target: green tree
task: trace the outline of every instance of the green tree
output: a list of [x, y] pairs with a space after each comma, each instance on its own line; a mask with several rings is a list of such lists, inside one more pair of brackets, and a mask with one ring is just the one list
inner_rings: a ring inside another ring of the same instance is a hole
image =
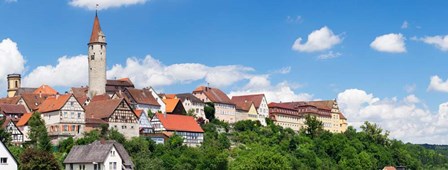
[[388, 139], [389, 132], [387, 130], [383, 135], [383, 129], [381, 129], [378, 125], [373, 123], [373, 124], [367, 121], [365, 121], [363, 125], [361, 127], [363, 133], [365, 133], [368, 139], [369, 140], [375, 143], [379, 144], [384, 145], [388, 144], [389, 140]]
[[311, 116], [309, 113], [305, 118], [305, 134], [309, 135], [312, 138], [314, 138], [320, 134], [324, 131], [323, 128], [323, 124], [322, 122], [318, 120], [316, 116]]
[[20, 159], [21, 161], [19, 165], [20, 165], [20, 169], [25, 170], [59, 170], [60, 168], [58, 163], [54, 157], [52, 153], [47, 151], [33, 148], [27, 148], [21, 155]]
[[51, 141], [48, 135], [44, 120], [41, 118], [41, 114], [37, 112], [35, 112], [30, 118], [28, 123], [30, 128], [29, 137], [31, 141], [30, 144], [34, 147], [41, 150], [47, 151], [51, 151], [52, 148]]
[[[6, 131], [6, 128], [0, 128], [0, 141], [4, 143], [5, 145], [9, 146], [11, 141], [12, 140], [11, 135], [10, 133]], [[7, 118], [4, 118], [0, 120], [0, 125], [3, 125], [5, 123], [6, 119]]]
[[115, 129], [110, 129], [108, 133], [108, 139], [117, 141], [118, 142], [122, 144], [124, 144], [126, 141], [126, 139], [123, 134], [122, 134]]
[[74, 139], [72, 137], [68, 137], [68, 138], [59, 142], [58, 147], [58, 151], [62, 153], [69, 153], [71, 149], [74, 145]]
[[148, 118], [150, 118], [151, 119], [155, 114], [149, 109], [148, 108], [147, 115], [148, 113]]
[[215, 118], [215, 111], [214, 104], [210, 102], [206, 102], [204, 108], [205, 115], [206, 117], [209, 121], [213, 121]]

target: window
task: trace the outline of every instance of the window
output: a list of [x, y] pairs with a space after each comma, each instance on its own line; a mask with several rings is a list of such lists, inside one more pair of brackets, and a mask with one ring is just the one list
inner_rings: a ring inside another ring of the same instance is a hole
[[112, 164], [114, 163], [110, 162], [109, 163], [109, 170], [112, 170]]
[[79, 111], [78, 113], [78, 119], [82, 118], [81, 117], [81, 113]]
[[92, 55], [90, 56], [91, 60], [94, 60], [95, 56], [94, 58], [94, 55]]
[[72, 127], [71, 131], [75, 131], [76, 127], [75, 125], [72, 125]]
[[68, 131], [68, 126], [66, 125], [63, 126], [64, 130], [64, 131]]
[[117, 162], [113, 162], [113, 170], [117, 170]]
[[74, 118], [75, 117], [74, 112], [71, 112], [71, 118]]
[[67, 118], [67, 112], [64, 112], [64, 118]]
[[15, 81], [15, 88], [18, 88], [18, 81]]
[[1, 158], [0, 159], [0, 164], [7, 164], [7, 157], [3, 157]]

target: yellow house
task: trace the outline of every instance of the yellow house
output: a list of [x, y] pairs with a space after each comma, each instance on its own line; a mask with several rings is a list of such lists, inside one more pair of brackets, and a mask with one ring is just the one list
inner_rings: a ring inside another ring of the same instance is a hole
[[236, 108], [236, 121], [247, 120], [259, 121], [259, 115], [257, 110], [253, 102], [251, 101], [244, 100], [244, 101], [233, 100], [233, 98], [232, 97], [232, 102], [235, 104]]

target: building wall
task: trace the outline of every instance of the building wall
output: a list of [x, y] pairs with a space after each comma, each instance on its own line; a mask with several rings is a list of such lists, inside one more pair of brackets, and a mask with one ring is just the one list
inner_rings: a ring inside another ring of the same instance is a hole
[[182, 103], [187, 113], [191, 110], [193, 110], [196, 117], [197, 118], [201, 117], [205, 120], [206, 118], [204, 110], [205, 104], [203, 103], [197, 103], [190, 101], [192, 100], [185, 99]]
[[76, 99], [72, 96], [69, 99], [61, 109], [61, 110], [49, 112], [41, 114], [41, 116], [45, 122], [49, 135], [52, 139], [52, 143], [56, 143], [60, 140], [65, 139], [70, 136], [76, 138], [81, 137], [85, 129], [85, 113], [83, 108], [80, 103], [78, 103]]
[[191, 147], [195, 147], [199, 146], [203, 143], [203, 139], [204, 139], [203, 133], [191, 132], [174, 132], [178, 135], [181, 136], [184, 140], [184, 144]]
[[275, 124], [281, 126], [285, 128], [290, 128], [295, 131], [298, 131], [303, 127], [304, 123], [304, 119], [298, 116], [289, 115], [285, 114], [278, 114], [276, 115], [275, 116], [275, 120], [276, 118]]
[[5, 145], [1, 142], [0, 143], [0, 158], [7, 158], [7, 164], [0, 164], [0, 169], [3, 170], [16, 170], [18, 169], [18, 165], [13, 156], [7, 149]]
[[211, 102], [205, 94], [206, 93], [200, 92], [193, 92], [193, 95], [205, 103], [207, 102]]
[[262, 101], [258, 109], [257, 109], [259, 116], [259, 120], [261, 123], [261, 124], [265, 126], [266, 124], [266, 119], [264, 119], [269, 117], [269, 110], [268, 103], [265, 97], [263, 97]]
[[230, 123], [232, 123], [236, 122], [236, 110], [234, 105], [225, 104], [219, 103], [214, 103], [215, 109], [215, 117], [220, 120]]
[[21, 86], [21, 78], [19, 77], [8, 77], [8, 82], [7, 97], [13, 97], [17, 91]]
[[136, 110], [137, 109], [144, 110], [146, 113], [149, 110], [151, 110], [152, 113], [156, 113], [160, 111], [162, 111], [161, 108], [161, 106], [155, 106], [143, 104], [139, 104], [135, 105]]
[[111, 162], [116, 162], [117, 168], [117, 170], [122, 169], [120, 168], [124, 165], [122, 165], [122, 159], [119, 154], [115, 147], [112, 147], [112, 148], [104, 162], [104, 165], [105, 169], [103, 170], [108, 170], [113, 168], [109, 166]]
[[88, 52], [89, 80], [89, 90], [88, 95], [91, 97], [97, 95], [105, 94], [106, 92], [106, 82], [107, 84], [106, 77], [106, 44], [104, 43], [92, 43], [94, 44], [89, 44], [88, 48]]
[[[160, 106], [160, 109], [159, 110], [163, 112], [161, 113], [166, 113], [166, 105], [163, 101], [161, 97], [157, 94], [155, 90], [152, 87], [148, 90], [150, 91], [152, 95], [156, 100]], [[157, 112], [152, 112], [155, 113]]]
[[139, 135], [139, 122], [138, 118], [135, 114], [131, 109], [127, 103], [123, 100], [122, 102], [110, 117], [108, 118], [109, 128], [113, 128], [124, 135], [126, 139], [130, 139], [133, 137], [138, 137]]
[[12, 140], [11, 142], [16, 144], [20, 144], [24, 142], [24, 136], [23, 134], [12, 121], [10, 122], [9, 123], [6, 128], [6, 131], [11, 134], [11, 138]]

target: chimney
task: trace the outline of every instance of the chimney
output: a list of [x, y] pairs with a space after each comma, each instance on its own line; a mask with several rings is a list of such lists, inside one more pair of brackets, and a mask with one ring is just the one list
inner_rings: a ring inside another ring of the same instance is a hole
[[105, 144], [106, 142], [105, 138], [103, 136], [100, 140], [101, 145], [102, 144]]

